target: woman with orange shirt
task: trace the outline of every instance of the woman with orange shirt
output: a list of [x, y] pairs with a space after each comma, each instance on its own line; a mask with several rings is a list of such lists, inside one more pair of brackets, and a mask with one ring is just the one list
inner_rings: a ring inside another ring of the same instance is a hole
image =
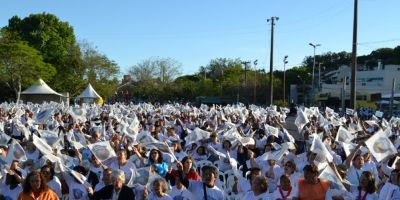
[[59, 199], [56, 193], [51, 190], [48, 186], [45, 179], [42, 174], [38, 171], [32, 171], [32, 172], [28, 174], [23, 185], [23, 191], [19, 194], [18, 199], [19, 200], [57, 200]]

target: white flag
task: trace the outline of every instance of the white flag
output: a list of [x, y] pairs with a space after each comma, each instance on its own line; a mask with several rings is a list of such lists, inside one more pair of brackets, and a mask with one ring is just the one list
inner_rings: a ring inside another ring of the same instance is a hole
[[396, 149], [389, 139], [382, 130], [379, 130], [379, 131], [369, 138], [365, 143], [368, 148], [377, 161], [378, 162], [379, 162], [388, 156], [393, 155], [397, 153]]
[[115, 152], [108, 141], [104, 141], [106, 142], [98, 142], [93, 144], [89, 144], [88, 147], [93, 154], [98, 160], [102, 162], [107, 160], [113, 157], [116, 157], [116, 153]]
[[347, 157], [348, 156], [350, 155], [350, 154], [354, 149], [357, 145], [353, 143], [344, 143], [343, 141], [342, 146], [344, 151]]
[[49, 108], [41, 111], [37, 114], [35, 119], [36, 123], [41, 124], [46, 124], [48, 119], [52, 116], [53, 110], [54, 109]]
[[27, 160], [25, 152], [21, 145], [15, 140], [13, 138], [9, 148], [7, 155], [7, 159], [6, 159], [9, 164], [13, 163], [12, 162], [12, 161], [17, 160], [21, 162], [21, 161], [25, 161]]
[[86, 120], [86, 109], [78, 107], [70, 107], [69, 111], [67, 112], [70, 114], [74, 121], [76, 121], [85, 122]]
[[295, 121], [295, 125], [297, 126], [299, 133], [301, 132], [303, 128], [309, 121], [305, 114], [304, 113], [300, 108], [297, 113], [297, 117]]
[[34, 134], [33, 135], [33, 143], [40, 152], [45, 156], [52, 162], [56, 162], [60, 160], [58, 157], [53, 155], [53, 152], [52, 147], [49, 146], [48, 143]]
[[137, 135], [136, 140], [139, 143], [152, 143], [159, 142], [156, 139], [151, 136], [148, 132], [144, 131], [141, 132]]
[[272, 135], [276, 137], [279, 137], [279, 129], [271, 126], [267, 124], [264, 124], [265, 131], [267, 136]]
[[335, 141], [348, 143], [352, 143], [351, 142], [354, 138], [354, 137], [349, 131], [344, 128], [345, 127], [340, 126], [337, 132], [336, 136]]
[[7, 146], [8, 142], [10, 141], [11, 137], [4, 133], [0, 133], [0, 145]]
[[320, 179], [324, 179], [330, 181], [332, 185], [332, 189], [338, 189], [344, 191], [346, 191], [346, 189], [334, 172], [330, 166], [328, 165], [321, 173], [319, 176]]
[[328, 162], [332, 162], [333, 160], [333, 158], [329, 151], [328, 151], [326, 147], [321, 140], [320, 137], [316, 136], [318, 137], [313, 137], [313, 142], [311, 146], [310, 151], [311, 151], [324, 157]]

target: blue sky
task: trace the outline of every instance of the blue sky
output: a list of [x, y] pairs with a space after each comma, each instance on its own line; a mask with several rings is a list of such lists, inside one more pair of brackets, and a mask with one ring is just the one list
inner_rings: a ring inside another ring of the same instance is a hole
[[[353, 16], [353, 0], [251, 0], [247, 1], [231, 0], [205, 0], [201, 1], [179, 0], [148, 0], [144, 1], [132, 0], [109, 1], [101, 0], [23, 0], [3, 1], [0, 10], [0, 27], [6, 26], [12, 16], [17, 15], [22, 18], [34, 13], [48, 12], [56, 15], [63, 21], [69, 22], [73, 27], [78, 40], [85, 40], [97, 46], [98, 50], [116, 62], [121, 68], [121, 74], [126, 73], [130, 66], [150, 57], [170, 57], [182, 63], [182, 74], [191, 74], [197, 72], [200, 66], [206, 66], [211, 59], [220, 57], [229, 58], [239, 58], [253, 61], [258, 58], [257, 69], [265, 68], [269, 70], [270, 30], [270, 25], [266, 20], [272, 16], [279, 16], [275, 28], [274, 69], [283, 70], [283, 55], [288, 55], [288, 68], [299, 65], [305, 57], [313, 54], [313, 49], [308, 45], [310, 42], [322, 44], [317, 49], [317, 54], [328, 52], [351, 51]], [[368, 54], [377, 48], [386, 47], [392, 48], [400, 44], [400, 0], [359, 0], [358, 55]]]

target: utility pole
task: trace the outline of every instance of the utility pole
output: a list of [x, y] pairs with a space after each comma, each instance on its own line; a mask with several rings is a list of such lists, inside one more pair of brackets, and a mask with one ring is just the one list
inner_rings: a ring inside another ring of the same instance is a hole
[[245, 66], [245, 75], [244, 86], [242, 90], [243, 91], [243, 95], [241, 95], [247, 99], [248, 102], [248, 97], [251, 96], [247, 94], [251, 94], [247, 92], [247, 64], [251, 63], [248, 61], [246, 61], [241, 63]]
[[284, 68], [283, 84], [283, 98], [284, 104], [286, 107], [286, 72], [285, 67], [288, 62], [287, 60], [288, 56], [289, 55], [285, 55], [283, 60]]
[[319, 74], [318, 87], [318, 91], [321, 91], [321, 64], [322, 64], [320, 61], [319, 65], [318, 70], [319, 68]]
[[315, 73], [314, 73], [315, 71], [316, 57], [315, 58], [316, 47], [321, 46], [321, 44], [317, 44], [309, 43], [309, 45], [313, 47], [314, 52], [313, 61], [312, 76], [312, 89], [311, 93], [312, 99], [311, 103], [314, 104], [315, 95], [314, 97], [315, 82], [314, 84]]
[[341, 106], [342, 110], [342, 114], [346, 113], [345, 112], [345, 106], [346, 90], [346, 81], [347, 77], [345, 76], [343, 79], [343, 85], [341, 90], [342, 90]]
[[247, 64], [251, 64], [250, 63], [249, 61], [246, 61], [241, 63], [245, 66], [245, 87], [247, 87]]
[[267, 22], [271, 21], [271, 39], [270, 46], [271, 44], [270, 51], [270, 64], [269, 81], [269, 87], [270, 97], [269, 102], [267, 97], [267, 106], [273, 104], [273, 53], [274, 35], [274, 30], [275, 20], [279, 20], [279, 17], [276, 17], [274, 16], [270, 18], [272, 19], [268, 19]]
[[354, 10], [353, 29], [353, 34], [352, 53], [352, 59], [351, 78], [351, 92], [350, 90], [351, 95], [350, 104], [350, 108], [355, 109], [356, 109], [356, 81], [357, 61], [357, 24], [358, 18], [357, 20], [358, 12], [358, 0], [354, 0]]
[[393, 105], [394, 95], [396, 80], [397, 79], [393, 78], [392, 87], [391, 93], [390, 104], [390, 117], [394, 116], [393, 115]]
[[254, 81], [253, 96], [253, 104], [256, 104], [256, 96], [257, 80], [257, 74], [258, 72], [256, 67], [257, 65], [258, 60], [256, 60], [253, 62], [254, 66]]

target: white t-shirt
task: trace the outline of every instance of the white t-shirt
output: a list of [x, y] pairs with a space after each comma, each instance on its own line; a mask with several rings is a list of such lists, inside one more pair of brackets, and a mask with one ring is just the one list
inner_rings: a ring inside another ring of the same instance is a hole
[[127, 161], [124, 166], [119, 165], [118, 160], [115, 160], [117, 161], [111, 163], [110, 168], [113, 169], [119, 169], [123, 171], [124, 171], [125, 175], [125, 183], [128, 183], [131, 178], [132, 174], [132, 169], [135, 173], [136, 172], [136, 168], [134, 164], [128, 160]]
[[97, 167], [93, 165], [90, 166], [90, 171], [91, 171], [95, 174], [96, 174], [99, 180], [101, 180], [103, 173], [103, 167], [101, 166]]
[[[279, 179], [280, 181], [280, 177], [283, 173], [283, 172], [282, 168], [279, 165], [275, 164], [273, 167], [274, 178], [267, 178], [269, 183], [269, 192], [274, 192], [278, 184]], [[264, 177], [269, 170], [271, 166], [267, 163], [265, 164], [260, 165], [262, 169], [262, 175], [264, 175]]]
[[[188, 189], [193, 193], [191, 194], [195, 194], [193, 200], [202, 200], [204, 199], [203, 182], [201, 181], [197, 181], [189, 180], [189, 185]], [[222, 190], [216, 186], [209, 188], [206, 185], [205, 189], [206, 187], [207, 200], [224, 200], [224, 194]]]
[[271, 195], [267, 192], [260, 194], [256, 196], [254, 195], [253, 191], [251, 191], [247, 193], [242, 200], [269, 200], [271, 199]]
[[169, 195], [170, 195], [172, 199], [177, 200], [192, 200], [193, 198], [193, 196], [191, 192], [185, 188], [179, 189], [175, 186], [174, 185], [169, 193]]
[[[361, 191], [361, 197], [359, 197], [359, 191], [357, 190], [356, 189], [353, 193], [352, 191], [353, 199], [362, 199], [364, 197], [365, 193], [364, 191]], [[366, 198], [364, 199], [367, 200], [378, 200], [378, 194], [374, 193], [372, 194], [367, 194]]]
[[57, 176], [53, 176], [53, 179], [48, 182], [47, 185], [56, 193], [59, 198], [63, 197], [62, 196], [61, 185], [61, 183], [58, 177]]
[[90, 184], [86, 182], [83, 184], [78, 183], [72, 176], [67, 173], [64, 173], [64, 178], [69, 188], [69, 199], [80, 200], [89, 200], [88, 196], [87, 191], [86, 189], [90, 186], [91, 186]]
[[162, 197], [158, 197], [155, 193], [150, 193], [147, 198], [147, 200], [173, 200], [173, 198], [167, 194], [166, 195]]
[[181, 161], [185, 156], [187, 156], [186, 152], [183, 151], [183, 150], [180, 152], [174, 152], [175, 157], [179, 160]]
[[[298, 180], [299, 178], [303, 178], [303, 174], [302, 174], [298, 172], [295, 172], [289, 176], [291, 184], [292, 187], [295, 188], [296, 188], [298, 184]], [[279, 186], [280, 184], [280, 177], [279, 175], [278, 184]]]
[[25, 153], [27, 160], [29, 160], [33, 163], [34, 163], [38, 160], [40, 155], [38, 150], [36, 149], [31, 153], [30, 153], [27, 151], [25, 151]]
[[328, 189], [328, 190], [325, 195], [325, 200], [331, 200], [333, 196], [334, 197], [337, 196], [339, 197], [343, 197], [344, 200], [354, 200], [352, 193], [346, 191], [335, 189]]
[[238, 191], [238, 195], [239, 195], [243, 196], [247, 194], [247, 192], [250, 192], [251, 190], [251, 185], [249, 180], [243, 178], [239, 178], [237, 187]]
[[[271, 198], [272, 200], [283, 199], [283, 198], [279, 189], [280, 188], [275, 188], [277, 189], [273, 192], [271, 196], [273, 197]], [[282, 194], [285, 196], [287, 196], [287, 200], [291, 200], [293, 197], [293, 192], [294, 188], [292, 188], [292, 190], [291, 190], [289, 195], [289, 191], [286, 191], [282, 190]]]
[[349, 181], [353, 187], [354, 185], [356, 188], [359, 184], [359, 180], [361, 176], [363, 171], [365, 171], [361, 168], [362, 169], [357, 169], [353, 166], [351, 166], [348, 171], [347, 175], [345, 179]]
[[2, 194], [5, 198], [5, 200], [17, 200], [20, 192], [22, 192], [23, 189], [21, 185], [19, 185], [13, 189], [11, 191], [10, 186], [6, 185], [5, 184], [1, 191]]
[[94, 189], [94, 192], [96, 192], [100, 190], [104, 187], [105, 187], [105, 185], [103, 181], [102, 181], [97, 184], [96, 185]]
[[379, 200], [388, 200], [392, 199], [392, 197], [397, 189], [399, 188], [398, 186], [388, 182], [387, 181], [380, 191], [379, 196]]

